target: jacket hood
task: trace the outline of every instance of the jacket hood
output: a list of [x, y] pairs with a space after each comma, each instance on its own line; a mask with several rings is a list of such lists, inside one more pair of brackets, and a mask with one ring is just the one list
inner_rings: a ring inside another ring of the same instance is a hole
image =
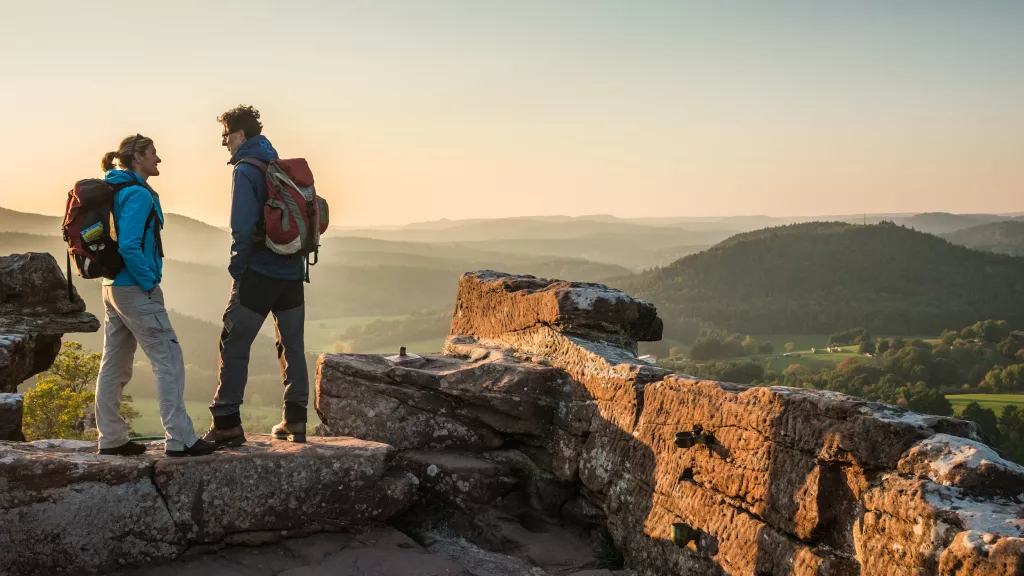
[[236, 165], [238, 161], [244, 158], [254, 159], [263, 162], [269, 162], [278, 158], [278, 154], [266, 137], [261, 134], [256, 137], [246, 140], [230, 159], [229, 164]]
[[105, 173], [104, 178], [105, 181], [112, 184], [122, 184], [130, 182], [134, 182], [140, 185], [144, 186], [144, 181], [138, 174], [130, 170], [110, 170]]

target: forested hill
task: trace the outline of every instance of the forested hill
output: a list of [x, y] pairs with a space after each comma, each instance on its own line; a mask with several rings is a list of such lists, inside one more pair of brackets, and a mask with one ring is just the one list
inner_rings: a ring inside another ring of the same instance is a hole
[[977, 226], [943, 235], [943, 237], [954, 243], [981, 250], [1017, 256], [1024, 256], [1024, 219], [990, 223]]
[[1007, 319], [1013, 327], [1024, 327], [1024, 258], [980, 252], [950, 243], [944, 239], [890, 223], [863, 226], [843, 223], [816, 222], [772, 228], [736, 235], [706, 251], [683, 258], [667, 266], [614, 283], [620, 288], [656, 304], [668, 330], [682, 318], [701, 318], [728, 329], [748, 333], [825, 333], [854, 326], [865, 326], [874, 333], [903, 334], [927, 334], [989, 318]]

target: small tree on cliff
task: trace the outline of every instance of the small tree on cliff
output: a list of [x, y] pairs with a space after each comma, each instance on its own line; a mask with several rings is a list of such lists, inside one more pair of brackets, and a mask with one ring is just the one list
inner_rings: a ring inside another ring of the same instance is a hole
[[102, 355], [86, 351], [79, 342], [69, 341], [63, 344], [60, 352], [49, 369], [41, 373], [37, 378], [40, 380], [52, 378], [60, 382], [73, 393], [80, 393], [94, 388]]
[[[49, 369], [38, 375], [36, 385], [25, 394], [23, 424], [25, 435], [30, 439], [59, 438], [80, 439], [86, 437], [80, 423], [92, 404], [95, 383], [98, 376], [101, 354], [87, 352], [78, 342], [70, 341], [64, 343], [60, 352]], [[120, 411], [128, 426], [128, 434], [135, 435], [131, 422], [141, 414], [133, 407], [131, 395], [123, 395]]]
[[25, 394], [23, 414], [23, 432], [28, 440], [59, 438], [81, 439], [84, 435], [78, 426], [92, 399], [92, 395], [88, 391], [74, 392], [62, 382], [53, 377], [47, 377], [38, 381], [36, 385]]

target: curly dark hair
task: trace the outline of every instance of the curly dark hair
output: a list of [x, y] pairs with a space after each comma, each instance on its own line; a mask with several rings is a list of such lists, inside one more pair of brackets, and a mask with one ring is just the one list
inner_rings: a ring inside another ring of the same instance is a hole
[[263, 126], [260, 120], [260, 112], [253, 107], [248, 105], [240, 105], [225, 112], [216, 119], [222, 123], [227, 132], [233, 132], [239, 130], [243, 130], [246, 138], [249, 139], [261, 134]]

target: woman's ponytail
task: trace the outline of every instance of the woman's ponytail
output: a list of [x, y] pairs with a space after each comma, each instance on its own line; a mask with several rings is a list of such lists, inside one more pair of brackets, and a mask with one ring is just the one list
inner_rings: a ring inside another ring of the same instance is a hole
[[109, 152], [104, 154], [101, 161], [101, 167], [104, 172], [109, 171], [114, 169], [114, 159], [118, 156], [118, 152]]

